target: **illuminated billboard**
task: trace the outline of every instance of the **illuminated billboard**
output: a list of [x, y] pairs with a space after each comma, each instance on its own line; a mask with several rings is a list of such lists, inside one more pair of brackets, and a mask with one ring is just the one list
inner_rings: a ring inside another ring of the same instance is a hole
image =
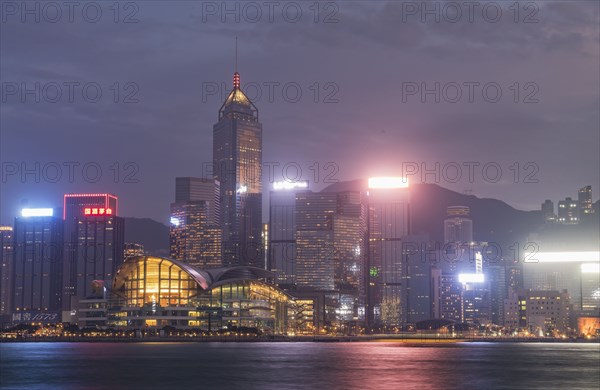
[[25, 208], [20, 211], [22, 212], [21, 213], [22, 217], [44, 217], [53, 216], [54, 209], [50, 208]]
[[581, 266], [581, 273], [591, 273], [600, 274], [600, 263], [582, 263]]
[[408, 179], [405, 177], [373, 177], [368, 179], [368, 188], [373, 189], [387, 189], [408, 188]]
[[307, 189], [308, 187], [308, 181], [297, 181], [293, 182], [287, 181], [278, 181], [273, 183], [273, 190], [281, 190], [302, 189]]
[[85, 207], [83, 210], [83, 214], [86, 216], [101, 216], [112, 215], [114, 211], [110, 208], [100, 207]]
[[596, 251], [567, 251], [563, 252], [528, 252], [524, 253], [524, 263], [566, 263], [589, 262], [600, 262], [600, 252]]
[[463, 284], [470, 283], [483, 283], [484, 281], [484, 274], [482, 273], [462, 273], [458, 275], [459, 282]]

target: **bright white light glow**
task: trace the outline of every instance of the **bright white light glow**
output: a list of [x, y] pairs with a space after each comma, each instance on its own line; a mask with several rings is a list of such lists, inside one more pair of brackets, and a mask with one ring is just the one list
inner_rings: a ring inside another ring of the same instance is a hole
[[462, 273], [458, 275], [459, 282], [463, 284], [470, 283], [483, 283], [484, 281], [484, 274], [480, 273]]
[[51, 208], [25, 208], [21, 210], [21, 213], [22, 217], [40, 217], [53, 216], [53, 209]]
[[246, 193], [248, 189], [247, 190], [247, 186], [243, 185], [241, 185], [237, 190], [236, 192], [239, 194], [242, 193]]
[[600, 275], [600, 263], [582, 263], [581, 266], [581, 273], [599, 273]]
[[368, 179], [368, 187], [372, 189], [385, 189], [404, 188], [408, 188], [408, 179], [405, 177], [373, 177]]
[[558, 262], [566, 263], [589, 262], [600, 262], [600, 252], [596, 251], [578, 252], [570, 252], [541, 252], [537, 253], [527, 252], [525, 254], [525, 262], [557, 263]]
[[170, 219], [170, 223], [175, 226], [179, 226], [180, 225], [180, 221], [179, 219], [175, 217], [171, 217]]
[[293, 182], [287, 181], [278, 181], [273, 183], [273, 189], [276, 190], [288, 190], [298, 188], [308, 188], [308, 181], [297, 181]]

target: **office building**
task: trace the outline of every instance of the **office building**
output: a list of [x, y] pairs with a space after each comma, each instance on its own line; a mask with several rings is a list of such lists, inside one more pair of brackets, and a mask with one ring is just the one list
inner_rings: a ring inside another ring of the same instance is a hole
[[367, 269], [369, 270], [366, 313], [368, 326], [382, 326], [385, 330], [400, 326], [407, 321], [406, 280], [408, 273], [407, 262], [403, 253], [403, 237], [410, 234], [410, 216], [408, 183], [405, 178], [397, 177], [375, 177], [368, 180], [368, 240], [369, 244], [367, 260]]
[[219, 226], [220, 220], [220, 184], [217, 180], [185, 177], [176, 179], [175, 203], [171, 203], [170, 224], [170, 257], [176, 260], [182, 261], [201, 268], [210, 268], [222, 266], [222, 232]]
[[63, 247], [63, 222], [59, 214], [59, 210], [50, 208], [22, 209], [21, 216], [15, 219], [14, 232], [14, 255], [11, 273], [11, 310], [13, 323], [50, 322], [60, 322], [61, 286], [61, 271]]
[[308, 182], [275, 182], [272, 190], [269, 195], [269, 206], [268, 243], [267, 247], [268, 259], [268, 269], [275, 274], [274, 283], [282, 287], [292, 288], [296, 283], [296, 193], [308, 190]]
[[11, 289], [12, 281], [12, 271], [14, 251], [14, 234], [12, 226], [0, 226], [0, 305], [0, 315], [9, 315], [11, 311], [11, 297], [12, 293]]
[[240, 89], [240, 74], [234, 72], [233, 89], [219, 110], [218, 122], [213, 126], [213, 162], [214, 178], [220, 182], [220, 227], [222, 231], [223, 265], [229, 266], [242, 265], [255, 265], [263, 268], [262, 228], [262, 125], [259, 121], [258, 109]]
[[118, 216], [118, 199], [113, 194], [64, 194], [64, 238], [65, 242], [62, 281], [62, 299], [63, 321], [68, 322], [72, 320], [72, 310], [76, 310], [79, 299], [87, 298], [92, 292], [92, 281], [103, 281], [106, 285], [110, 285], [118, 266], [123, 262], [124, 254], [124, 220]]

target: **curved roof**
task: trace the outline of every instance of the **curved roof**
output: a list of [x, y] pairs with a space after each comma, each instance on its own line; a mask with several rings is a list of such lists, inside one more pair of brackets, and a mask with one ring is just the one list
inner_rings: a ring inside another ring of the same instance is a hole
[[127, 259], [118, 269], [115, 276], [112, 288], [118, 290], [124, 282], [124, 277], [128, 274], [130, 270], [136, 266], [138, 262], [148, 259], [152, 259], [170, 262], [185, 272], [204, 290], [209, 289], [217, 285], [236, 280], [254, 280], [275, 276], [272, 272], [260, 268], [248, 266], [239, 266], [209, 269], [200, 269], [181, 261], [168, 258], [149, 256], [135, 256]]

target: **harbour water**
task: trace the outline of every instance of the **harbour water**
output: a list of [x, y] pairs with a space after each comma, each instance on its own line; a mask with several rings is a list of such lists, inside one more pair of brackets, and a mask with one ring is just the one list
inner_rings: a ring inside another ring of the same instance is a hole
[[0, 345], [0, 389], [229, 389], [530, 389], [600, 389], [600, 345], [573, 343], [493, 343], [468, 342], [418, 345], [399, 342], [350, 342], [328, 343], [319, 342], [203, 343], [90, 343], [34, 342], [30, 343], [5, 343]]

